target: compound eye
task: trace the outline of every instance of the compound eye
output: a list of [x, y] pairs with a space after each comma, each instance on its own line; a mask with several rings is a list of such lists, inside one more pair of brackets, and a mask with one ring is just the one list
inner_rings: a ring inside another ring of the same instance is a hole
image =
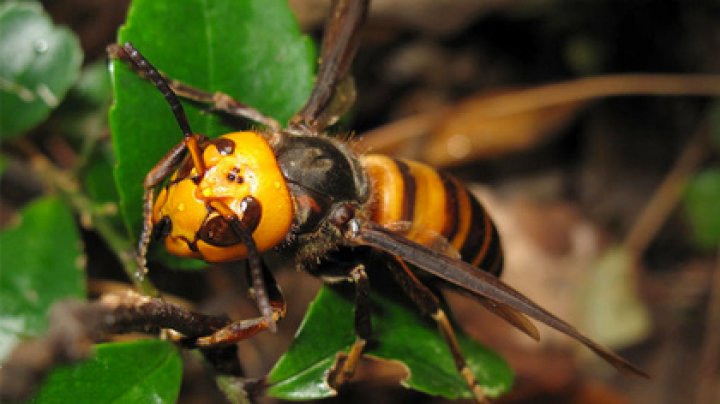
[[229, 222], [220, 216], [216, 216], [207, 221], [203, 225], [198, 233], [199, 238], [209, 244], [220, 247], [225, 247], [240, 244], [242, 239], [234, 232]]
[[169, 216], [165, 215], [155, 224], [152, 233], [157, 241], [163, 239], [171, 233], [172, 229], [172, 221]]

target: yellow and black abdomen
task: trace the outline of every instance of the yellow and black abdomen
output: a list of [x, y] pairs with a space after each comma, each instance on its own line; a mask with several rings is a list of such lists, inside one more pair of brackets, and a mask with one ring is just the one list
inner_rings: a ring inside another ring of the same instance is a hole
[[502, 250], [498, 233], [490, 217], [480, 204], [458, 180], [427, 165], [413, 161], [395, 159], [382, 155], [367, 155], [360, 158], [361, 162], [370, 178], [371, 186], [372, 202], [370, 206], [370, 219], [377, 223], [392, 229], [397, 229], [410, 239], [428, 247], [449, 249], [448, 253], [457, 252], [462, 260], [493, 274], [499, 276], [502, 270], [503, 260]]

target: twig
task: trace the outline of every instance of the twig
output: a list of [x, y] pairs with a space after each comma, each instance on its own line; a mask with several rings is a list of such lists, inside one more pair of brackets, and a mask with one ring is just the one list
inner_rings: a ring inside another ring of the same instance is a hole
[[709, 289], [709, 300], [707, 312], [706, 327], [703, 346], [698, 367], [698, 385], [696, 395], [696, 403], [701, 404], [712, 404], [720, 395], [720, 386], [717, 375], [720, 370], [720, 333], [717, 331], [720, 330], [720, 245], [717, 252], [717, 259], [712, 278], [713, 279]]
[[[60, 364], [73, 363], [88, 358], [92, 352], [92, 343], [107, 339], [110, 335], [134, 332], [155, 332], [164, 327], [180, 332], [190, 344], [194, 338], [210, 334], [231, 322], [227, 317], [212, 316], [191, 312], [161, 299], [144, 296], [132, 291], [104, 295], [99, 301], [87, 302], [76, 300], [65, 300], [58, 302], [51, 307], [48, 331], [43, 337], [21, 343], [15, 348], [7, 361], [0, 369], [0, 401], [20, 401], [30, 397], [52, 369]], [[237, 376], [242, 372], [235, 353], [236, 345], [202, 350], [219, 371]]]
[[706, 146], [708, 137], [709, 129], [707, 124], [702, 124], [690, 140], [673, 167], [652, 196], [627, 234], [624, 244], [634, 257], [640, 257], [659, 230], [680, 199], [690, 177], [697, 169], [707, 154], [708, 147]]

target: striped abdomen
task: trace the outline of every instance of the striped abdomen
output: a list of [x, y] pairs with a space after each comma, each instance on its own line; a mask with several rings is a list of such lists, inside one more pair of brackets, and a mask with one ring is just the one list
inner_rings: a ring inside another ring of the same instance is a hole
[[[394, 159], [381, 155], [367, 155], [360, 158], [371, 180], [372, 190], [371, 220], [386, 227], [401, 229], [403, 234], [412, 240], [430, 247], [435, 247], [443, 244], [451, 246], [451, 250], [458, 252], [461, 259], [497, 276], [501, 274], [503, 261], [502, 251], [498, 233], [490, 217], [478, 202], [459, 181], [424, 164], [412, 161]], [[438, 244], [438, 238], [444, 242]]]

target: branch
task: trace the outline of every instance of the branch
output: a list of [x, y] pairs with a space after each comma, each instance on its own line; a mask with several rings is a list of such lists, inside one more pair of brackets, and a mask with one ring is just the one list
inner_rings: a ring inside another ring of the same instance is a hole
[[[195, 338], [210, 334], [231, 322], [227, 317], [206, 315], [192, 312], [158, 298], [151, 298], [132, 291], [107, 294], [97, 301], [87, 302], [76, 300], [64, 300], [54, 304], [50, 312], [48, 332], [42, 337], [20, 343], [13, 351], [5, 364], [0, 369], [0, 402], [26, 400], [33, 394], [53, 368], [59, 365], [77, 362], [91, 357], [93, 343], [106, 340], [112, 335], [135, 332], [156, 333], [165, 327], [183, 334], [177, 340], [181, 345], [191, 347]], [[235, 376], [242, 375], [236, 352], [236, 344], [201, 350], [218, 371]]]

